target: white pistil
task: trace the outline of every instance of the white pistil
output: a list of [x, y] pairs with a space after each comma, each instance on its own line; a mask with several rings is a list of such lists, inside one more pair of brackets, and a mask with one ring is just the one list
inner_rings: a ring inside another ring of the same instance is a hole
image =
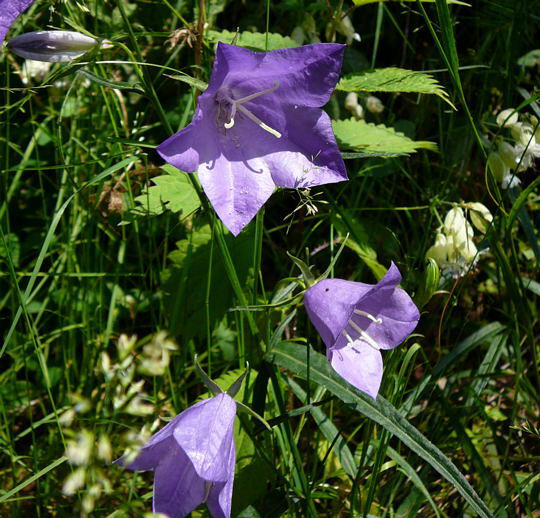
[[382, 319], [381, 318], [377, 318], [375, 317], [371, 314], [361, 310], [355, 309], [354, 312], [356, 314], [367, 318], [371, 320], [375, 323], [380, 324], [382, 323]]
[[275, 81], [273, 87], [249, 95], [236, 100], [225, 95], [225, 99], [231, 104], [230, 120], [224, 124], [225, 129], [229, 129], [233, 127], [235, 123], [234, 117], [235, 117], [237, 110], [244, 114], [245, 116], [264, 130], [268, 132], [277, 138], [281, 138], [281, 133], [267, 125], [263, 122], [245, 107], [241, 105], [262, 95], [275, 91], [279, 86], [279, 82]]

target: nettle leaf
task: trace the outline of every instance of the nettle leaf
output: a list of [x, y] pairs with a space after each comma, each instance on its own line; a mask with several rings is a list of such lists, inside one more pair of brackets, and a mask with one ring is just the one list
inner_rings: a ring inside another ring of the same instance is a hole
[[[235, 45], [242, 47], [246, 47], [257, 50], [272, 50], [286, 48], [297, 47], [298, 43], [291, 38], [282, 36], [283, 35], [272, 33], [268, 34], [268, 49], [266, 46], [266, 33], [244, 31], [238, 34]], [[211, 40], [218, 41], [229, 44], [233, 42], [237, 34], [236, 32], [225, 31], [219, 31], [209, 30], [206, 37]]]
[[[358, 6], [365, 5], [372, 3], [393, 2], [416, 2], [416, 0], [353, 0], [353, 3]], [[447, 0], [448, 4], [453, 4], [462, 5], [470, 7], [470, 4], [463, 2], [459, 0]], [[421, 2], [426, 3], [433, 3], [437, 0], [420, 0]]]
[[341, 78], [335, 90], [350, 92], [360, 91], [365, 92], [408, 92], [426, 94], [435, 94], [450, 104], [448, 95], [438, 81], [428, 74], [395, 67], [369, 70], [358, 73], [349, 74]]
[[322, 386], [341, 400], [352, 409], [362, 414], [380, 425], [407, 446], [447, 480], [451, 483], [477, 514], [483, 518], [489, 518], [493, 516], [489, 509], [455, 465], [435, 445], [407, 420], [403, 413], [379, 395], [376, 401], [351, 385], [341, 378], [332, 368], [324, 355], [310, 349], [308, 358], [308, 348], [299, 344], [288, 342], [281, 342], [266, 355], [267, 360], [287, 369], [301, 377]]
[[384, 125], [376, 125], [372, 123], [367, 123], [363, 120], [346, 119], [342, 120], [332, 121], [333, 129], [337, 140], [341, 148], [369, 153], [389, 153], [395, 156], [400, 155], [407, 155], [415, 152], [419, 149], [427, 149], [433, 151], [437, 151], [437, 143], [426, 141], [414, 141], [402, 133]]
[[153, 186], [148, 186], [143, 193], [135, 198], [137, 205], [133, 211], [135, 214], [154, 215], [162, 214], [165, 210], [169, 210], [175, 213], [181, 212], [184, 217], [192, 213], [200, 207], [200, 200], [188, 177], [189, 175], [167, 164], [162, 167], [166, 174], [152, 178]]

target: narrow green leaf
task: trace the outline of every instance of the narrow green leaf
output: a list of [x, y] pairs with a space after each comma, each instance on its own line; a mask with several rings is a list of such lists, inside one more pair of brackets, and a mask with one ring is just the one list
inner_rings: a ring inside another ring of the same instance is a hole
[[54, 461], [50, 464], [44, 468], [10, 490], [0, 495], [0, 503], [5, 501], [20, 491], [40, 478], [66, 461], [68, 457], [62, 456]]
[[337, 140], [342, 148], [358, 151], [379, 153], [383, 152], [398, 155], [407, 155], [415, 152], [419, 149], [427, 149], [433, 151], [437, 151], [437, 143], [426, 141], [414, 141], [408, 137], [392, 128], [382, 125], [376, 125], [372, 123], [367, 123], [363, 120], [345, 119], [347, 120], [337, 120], [332, 122], [334, 132]]
[[[375, 402], [368, 396], [354, 388], [335, 373], [324, 356], [312, 350], [310, 351], [309, 374], [310, 380], [323, 386], [333, 394], [356, 410], [379, 424], [398, 438], [424, 460], [453, 485], [478, 515], [484, 518], [491, 518], [492, 514], [465, 478], [451, 461], [432, 443], [405, 419], [401, 413], [380, 395]], [[288, 369], [302, 377], [308, 377], [307, 348], [293, 343], [281, 342], [268, 355], [268, 359], [277, 365]]]

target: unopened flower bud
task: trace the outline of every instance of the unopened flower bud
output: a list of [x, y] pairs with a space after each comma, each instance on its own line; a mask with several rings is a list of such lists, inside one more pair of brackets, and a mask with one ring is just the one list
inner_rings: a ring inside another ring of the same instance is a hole
[[364, 114], [362, 106], [358, 102], [358, 95], [354, 92], [349, 92], [346, 97], [344, 105], [346, 109], [350, 111], [356, 120], [364, 119]]
[[518, 122], [518, 113], [513, 108], [509, 108], [502, 111], [497, 115], [496, 120], [497, 125], [501, 127], [510, 127]]
[[366, 106], [367, 108], [371, 113], [378, 114], [382, 113], [384, 110], [384, 106], [381, 100], [378, 98], [374, 96], [369, 96], [366, 101]]
[[24, 58], [40, 61], [51, 62], [69, 62], [83, 55], [97, 45], [99, 45], [103, 48], [107, 48], [112, 45], [106, 40], [99, 40], [74, 31], [34, 31], [28, 33], [22, 34], [11, 39], [7, 45], [14, 53]]

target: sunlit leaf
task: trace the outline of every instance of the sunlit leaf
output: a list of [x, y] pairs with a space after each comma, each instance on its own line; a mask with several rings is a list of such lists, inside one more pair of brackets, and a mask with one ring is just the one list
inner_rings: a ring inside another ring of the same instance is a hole
[[437, 143], [426, 141], [414, 141], [402, 133], [395, 130], [382, 124], [376, 125], [372, 123], [367, 123], [363, 120], [346, 119], [348, 120], [341, 120], [333, 121], [333, 129], [337, 140], [341, 148], [369, 153], [369, 152], [378, 153], [382, 152], [398, 155], [407, 155], [415, 152], [419, 149], [427, 149], [433, 151], [437, 151]]
[[362, 72], [346, 75], [341, 78], [336, 88], [338, 90], [350, 92], [356, 91], [371, 92], [405, 92], [437, 95], [447, 102], [449, 102], [447, 94], [438, 81], [428, 74], [394, 67], [380, 69], [368, 70]]
[[244, 31], [239, 33], [235, 42], [236, 33], [225, 30], [219, 31], [209, 30], [207, 33], [207, 38], [214, 41], [220, 41], [229, 44], [233, 43], [238, 46], [251, 48], [257, 50], [271, 50], [285, 48], [297, 47], [298, 43], [291, 38], [283, 36], [279, 34], [272, 33], [268, 34], [268, 49], [266, 46], [266, 33]]

